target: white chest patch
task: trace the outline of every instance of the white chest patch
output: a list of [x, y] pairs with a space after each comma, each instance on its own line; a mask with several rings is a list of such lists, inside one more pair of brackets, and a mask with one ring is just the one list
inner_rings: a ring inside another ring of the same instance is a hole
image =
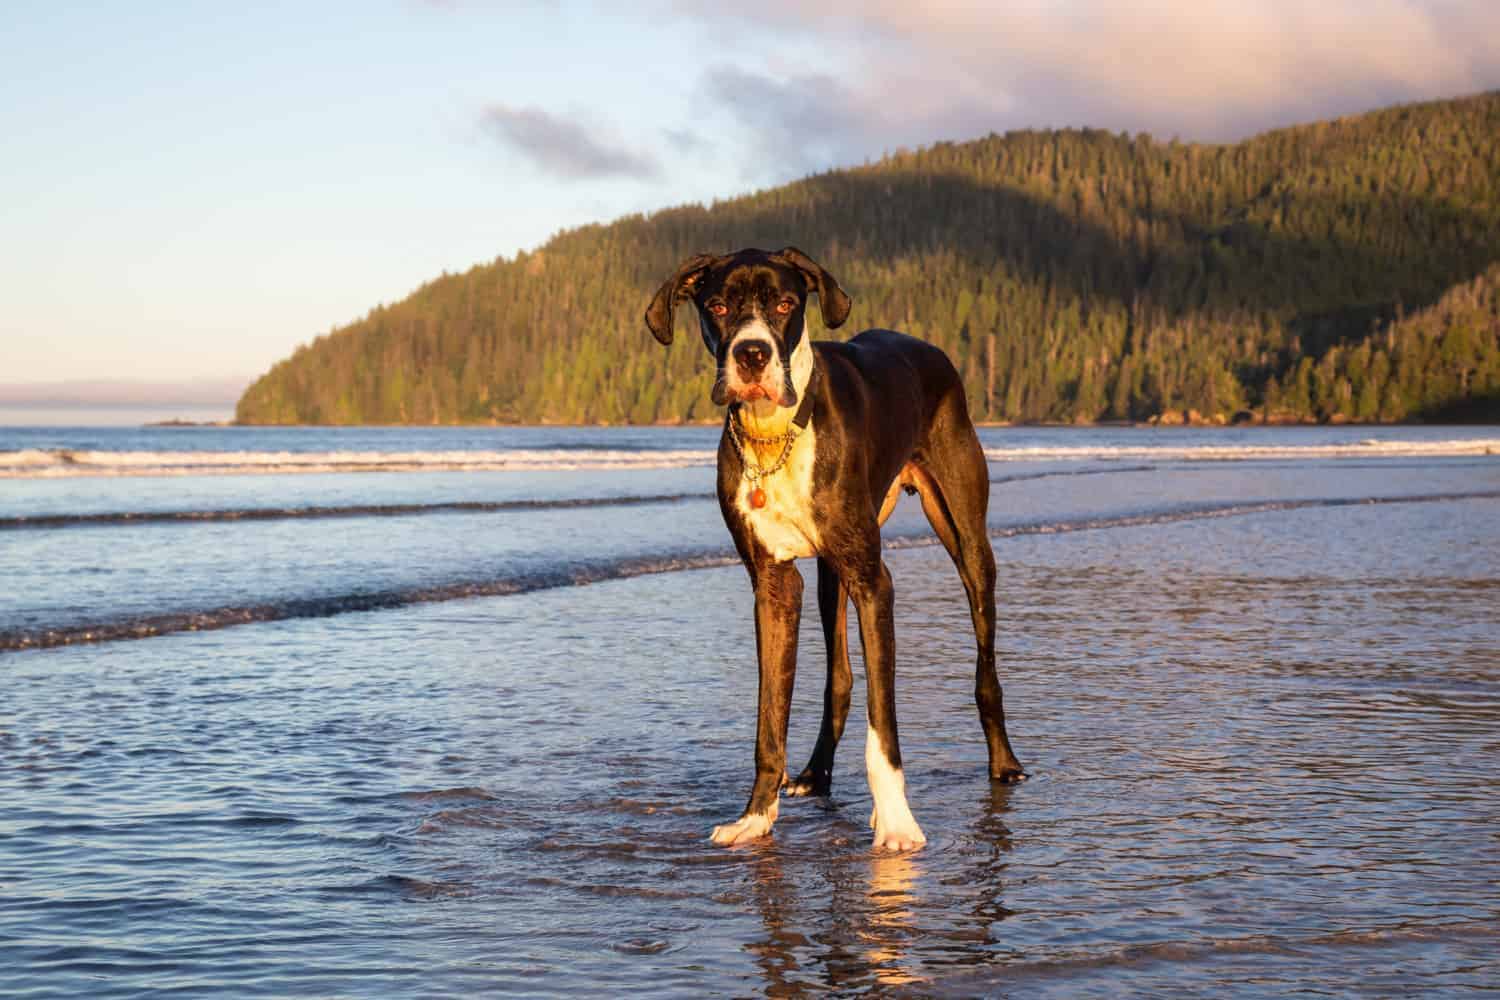
[[[794, 442], [785, 466], [776, 472], [753, 482], [748, 478], [742, 478], [735, 496], [735, 505], [754, 536], [775, 561], [781, 562], [815, 555], [819, 547], [819, 539], [813, 519], [812, 494], [815, 451], [814, 425], [810, 422]], [[764, 490], [766, 501], [764, 507], [754, 508], [749, 501], [750, 493], [758, 486]]]

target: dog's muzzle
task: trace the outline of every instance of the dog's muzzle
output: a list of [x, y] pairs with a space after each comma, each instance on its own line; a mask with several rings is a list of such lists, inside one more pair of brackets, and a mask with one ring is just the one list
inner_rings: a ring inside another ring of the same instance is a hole
[[716, 398], [715, 402], [748, 402], [760, 400], [773, 401], [781, 406], [795, 405], [796, 398], [785, 359], [780, 359], [774, 343], [757, 335], [736, 340], [731, 347], [719, 383], [723, 388], [722, 399]]
[[743, 340], [736, 344], [732, 352], [732, 359], [741, 388], [738, 394], [742, 402], [756, 399], [769, 399], [772, 395], [763, 382], [767, 366], [774, 354], [774, 349], [770, 343], [760, 340]]

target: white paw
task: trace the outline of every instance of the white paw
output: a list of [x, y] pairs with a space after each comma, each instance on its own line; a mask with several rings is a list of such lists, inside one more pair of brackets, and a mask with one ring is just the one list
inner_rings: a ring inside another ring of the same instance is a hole
[[747, 813], [735, 822], [718, 826], [713, 829], [711, 836], [713, 842], [722, 846], [730, 846], [751, 841], [769, 834], [776, 818], [777, 809], [774, 807], [769, 813]]
[[874, 805], [870, 821], [874, 834], [873, 847], [900, 851], [915, 850], [927, 841], [913, 816], [906, 800], [904, 775], [900, 769], [892, 766], [883, 749], [879, 735], [872, 726], [867, 729], [866, 752], [867, 772]]
[[870, 824], [874, 830], [873, 847], [877, 849], [884, 848], [894, 851], [909, 851], [917, 849], [926, 843], [926, 838], [908, 809], [902, 821], [886, 824], [881, 820], [878, 808], [872, 814]]

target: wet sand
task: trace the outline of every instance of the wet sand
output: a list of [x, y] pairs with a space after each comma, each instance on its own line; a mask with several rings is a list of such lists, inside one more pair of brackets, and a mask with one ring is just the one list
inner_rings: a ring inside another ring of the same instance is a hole
[[[998, 537], [1001, 671], [1013, 739], [1033, 778], [1017, 788], [991, 788], [972, 693], [972, 636], [958, 578], [938, 547], [895, 549], [900, 722], [911, 803], [931, 842], [915, 855], [871, 851], [862, 758], [862, 671], [831, 800], [785, 801], [772, 839], [732, 851], [708, 843], [709, 828], [739, 813], [751, 779], [755, 684], [749, 589], [739, 566], [662, 573], [567, 588], [3, 656], [0, 765], [0, 966], [19, 995], [227, 994], [424, 996], [522, 993], [1042, 995], [1195, 994], [1356, 996], [1483, 991], [1500, 982], [1500, 850], [1494, 808], [1500, 741], [1500, 501], [1478, 500], [1306, 507]], [[809, 606], [792, 725], [792, 766], [812, 750], [821, 696], [821, 641]]]

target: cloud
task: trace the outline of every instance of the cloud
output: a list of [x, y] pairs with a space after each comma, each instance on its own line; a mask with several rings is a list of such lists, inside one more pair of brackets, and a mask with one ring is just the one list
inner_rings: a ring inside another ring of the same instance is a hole
[[858, 97], [830, 76], [815, 74], [777, 78], [731, 66], [718, 66], [706, 72], [700, 90], [739, 126], [738, 131], [751, 137], [740, 146], [741, 165], [754, 170], [781, 163], [790, 172], [803, 173], [857, 156], [878, 131], [878, 122], [870, 120], [869, 109], [861, 106]]
[[700, 156], [713, 152], [714, 144], [702, 135], [692, 130], [686, 129], [662, 129], [661, 134], [664, 140], [679, 152], [688, 155]]
[[540, 168], [566, 179], [581, 180], [620, 177], [642, 180], [656, 180], [662, 175], [661, 165], [654, 157], [605, 140], [579, 122], [536, 108], [517, 108], [494, 103], [482, 111], [482, 124], [487, 133], [508, 148], [526, 158]]
[[990, 120], [989, 107], [958, 88], [934, 90], [894, 69], [876, 78], [847, 83], [823, 73], [778, 76], [720, 65], [705, 72], [699, 91], [739, 126], [742, 136], [741, 159], [747, 174], [781, 179], [851, 163], [895, 148], [973, 134], [975, 121]]
[[1364, 110], [1395, 102], [1445, 97], [1500, 87], [1500, 5], [1489, 0], [1203, 0], [1179, 3], [1046, 2], [1039, 0], [1002, 5], [970, 0], [942, 0], [920, 5], [892, 0], [823, 0], [815, 6], [792, 0], [762, 0], [752, 21], [705, 2], [678, 1], [674, 7], [711, 25], [738, 18], [737, 29], [812, 39], [853, 69], [836, 80], [813, 76], [752, 79], [757, 72], [714, 70], [705, 75], [705, 88], [731, 108], [729, 94], [739, 85], [735, 114], [747, 125], [759, 119], [767, 141], [785, 140], [793, 122], [800, 122], [832, 149], [868, 155], [892, 144], [959, 138], [1010, 128], [1086, 125], [1203, 140], [1233, 140], [1276, 126]]

